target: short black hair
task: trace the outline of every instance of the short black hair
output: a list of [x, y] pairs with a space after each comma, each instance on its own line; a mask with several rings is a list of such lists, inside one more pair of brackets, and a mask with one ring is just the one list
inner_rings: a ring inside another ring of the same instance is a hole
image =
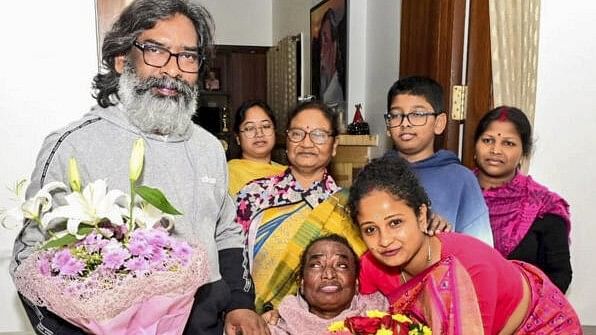
[[429, 219], [431, 215], [430, 210], [431, 202], [426, 192], [411, 169], [408, 162], [396, 154], [394, 155], [387, 154], [380, 158], [374, 159], [359, 172], [350, 190], [348, 204], [348, 208], [354, 224], [358, 226], [357, 218], [358, 214], [358, 206], [361, 200], [371, 192], [375, 190], [389, 193], [395, 198], [405, 201], [408, 206], [412, 208], [417, 216], [420, 214], [420, 207], [425, 204], [428, 208], [427, 215]]
[[325, 104], [319, 101], [309, 101], [303, 102], [299, 104], [289, 113], [287, 121], [286, 129], [290, 128], [291, 123], [295, 117], [303, 111], [309, 109], [316, 109], [321, 111], [326, 119], [330, 122], [332, 135], [330, 136], [335, 136], [339, 134], [337, 118], [338, 117], [336, 113], [332, 112], [330, 108]]
[[244, 122], [246, 117], [246, 113], [250, 108], [255, 107], [259, 107], [263, 109], [272, 122], [274, 127], [276, 128], [276, 120], [273, 111], [269, 105], [264, 101], [260, 99], [254, 99], [245, 101], [240, 105], [236, 111], [234, 119], [233, 128], [234, 133], [238, 135], [240, 131], [240, 125]]
[[507, 106], [503, 105], [495, 108], [486, 113], [479, 122], [474, 135], [474, 143], [476, 143], [492, 122], [497, 120], [504, 121], [509, 121], [514, 124], [515, 127], [522, 142], [522, 152], [524, 157], [529, 157], [532, 151], [533, 146], [532, 131], [532, 127], [525, 113], [516, 107]]
[[432, 107], [435, 113], [440, 113], [445, 112], [444, 101], [444, 95], [442, 86], [436, 81], [428, 77], [422, 76], [408, 76], [398, 80], [389, 88], [387, 99], [387, 112], [389, 112], [394, 97], [401, 95], [410, 95], [423, 97]]
[[298, 281], [304, 277], [304, 272], [306, 264], [306, 256], [308, 252], [315, 243], [322, 241], [327, 241], [336, 242], [345, 246], [346, 246], [354, 258], [355, 264], [355, 274], [357, 278], [360, 268], [359, 259], [357, 255], [352, 247], [346, 238], [338, 234], [333, 234], [323, 235], [311, 240], [304, 250], [301, 256], [298, 275]]

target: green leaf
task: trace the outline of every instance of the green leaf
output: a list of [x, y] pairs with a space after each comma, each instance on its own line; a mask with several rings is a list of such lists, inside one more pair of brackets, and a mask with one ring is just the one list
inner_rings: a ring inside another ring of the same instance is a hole
[[[58, 248], [66, 246], [73, 244], [79, 240], [75, 236], [71, 234], [66, 235], [59, 238], [50, 240], [41, 247], [45, 250], [53, 248]], [[78, 231], [78, 235], [83, 235], [85, 236], [92, 232], [95, 229], [92, 227], [80, 227]]]
[[165, 213], [173, 215], [181, 215], [183, 214], [171, 205], [165, 196], [159, 189], [146, 186], [136, 186], [134, 191], [146, 201], [158, 209]]

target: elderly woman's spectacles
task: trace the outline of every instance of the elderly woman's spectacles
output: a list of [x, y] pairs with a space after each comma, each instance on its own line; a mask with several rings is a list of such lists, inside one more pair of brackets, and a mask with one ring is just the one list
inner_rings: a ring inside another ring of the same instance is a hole
[[307, 134], [308, 134], [311, 141], [315, 144], [321, 145], [327, 143], [328, 139], [333, 135], [329, 132], [322, 129], [315, 129], [309, 132], [299, 128], [291, 128], [286, 131], [287, 137], [291, 142], [298, 143], [304, 140]]
[[246, 125], [239, 131], [242, 133], [249, 139], [253, 138], [257, 136], [259, 129], [263, 135], [264, 136], [271, 136], [274, 132], [274, 128], [273, 124], [269, 123], [264, 123], [259, 126], [257, 126], [251, 123], [250, 123]]
[[153, 44], [143, 43], [134, 40], [133, 45], [142, 51], [145, 64], [154, 67], [162, 67], [166, 65], [172, 57], [175, 57], [177, 62], [178, 67], [182, 72], [193, 73], [197, 73], [201, 65], [205, 58], [206, 57], [199, 52], [195, 51], [184, 51], [177, 53], [173, 53], [167, 49]]
[[416, 110], [409, 113], [402, 113], [390, 111], [385, 116], [386, 123], [389, 128], [392, 128], [401, 126], [404, 120], [407, 119], [409, 124], [413, 126], [422, 126], [426, 124], [428, 116], [433, 115], [437, 115], [438, 113], [431, 111], [420, 110]]

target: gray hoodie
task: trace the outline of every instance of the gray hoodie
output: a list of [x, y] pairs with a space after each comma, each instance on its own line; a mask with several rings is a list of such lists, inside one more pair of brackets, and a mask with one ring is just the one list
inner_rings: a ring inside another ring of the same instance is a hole
[[[193, 124], [184, 136], [172, 136], [168, 137], [143, 133], [129, 122], [122, 104], [107, 108], [95, 107], [81, 119], [47, 136], [40, 151], [26, 196], [31, 197], [44, 185], [52, 181], [68, 182], [67, 175], [68, 158], [76, 158], [84, 185], [98, 179], [107, 179], [108, 188], [129, 192], [129, 158], [134, 140], [142, 136], [146, 141], [145, 164], [140, 184], [159, 188], [183, 215], [175, 218], [174, 235], [190, 242], [199, 241], [207, 249], [210, 265], [210, 283], [221, 279], [218, 251], [236, 248], [241, 251], [244, 247], [244, 237], [240, 226], [234, 222], [235, 212], [234, 204], [227, 192], [228, 186], [226, 160], [222, 146], [216, 138], [200, 127]], [[15, 242], [13, 258], [10, 271], [12, 275], [21, 260], [28, 256], [40, 242], [44, 240], [44, 236], [35, 223], [27, 222]], [[242, 256], [226, 261], [238, 266], [234, 273], [243, 274], [234, 279], [245, 293], [251, 290], [246, 261]]]

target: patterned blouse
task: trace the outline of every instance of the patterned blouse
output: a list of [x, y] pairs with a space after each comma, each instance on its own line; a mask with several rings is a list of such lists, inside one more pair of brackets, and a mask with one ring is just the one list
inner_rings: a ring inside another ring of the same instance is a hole
[[323, 176], [320, 181], [313, 183], [310, 188], [304, 190], [291, 173], [291, 169], [289, 167], [284, 173], [276, 176], [257, 179], [244, 186], [238, 194], [236, 199], [237, 207], [237, 213], [236, 222], [242, 225], [245, 232], [249, 230], [253, 218], [263, 211], [269, 208], [293, 204], [304, 201], [312, 208], [314, 208], [340, 189], [326, 169]]

